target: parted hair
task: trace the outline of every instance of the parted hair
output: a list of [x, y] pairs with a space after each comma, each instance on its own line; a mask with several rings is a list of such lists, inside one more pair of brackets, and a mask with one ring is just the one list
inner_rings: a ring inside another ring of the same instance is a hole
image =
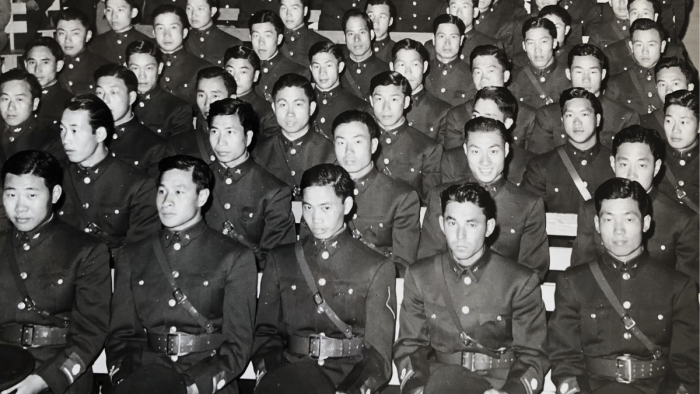
[[[132, 9], [136, 9], [140, 11], [142, 9], [143, 3], [142, 1], [134, 0], [124, 0]], [[105, 3], [108, 1], [110, 0], [106, 0]]]
[[75, 8], [67, 8], [58, 12], [56, 19], [56, 27], [60, 21], [79, 21], [88, 31], [92, 27], [88, 17], [81, 11]]
[[283, 75], [277, 80], [273, 86], [272, 93], [272, 98], [275, 99], [277, 95], [282, 89], [290, 87], [294, 87], [301, 88], [304, 92], [305, 96], [308, 98], [309, 102], [315, 101], [315, 93], [311, 84], [308, 79], [300, 75], [293, 73], [289, 73]]
[[638, 182], [624, 178], [615, 177], [607, 180], [596, 189], [594, 197], [595, 207], [599, 216], [603, 200], [625, 199], [631, 198], [637, 202], [642, 217], [646, 216], [650, 210], [650, 202], [646, 191]]
[[518, 106], [516, 98], [513, 95], [508, 88], [491, 86], [492, 87], [484, 87], [477, 92], [475, 98], [475, 102], [481, 99], [484, 100], [491, 100], [498, 106], [499, 110], [503, 113], [505, 118], [516, 120]]
[[234, 59], [245, 59], [250, 63], [254, 70], [260, 70], [261, 66], [260, 60], [258, 56], [253, 49], [242, 45], [236, 45], [227, 49], [224, 55], [224, 64], [227, 64], [229, 60]]
[[350, 18], [361, 18], [365, 22], [367, 30], [372, 31], [373, 29], [373, 23], [367, 13], [357, 9], [350, 9], [344, 13], [342, 20], [342, 26], [343, 32], [345, 35], [347, 23]]
[[642, 143], [648, 145], [655, 160], [663, 160], [665, 151], [665, 143], [658, 131], [638, 125], [633, 125], [627, 127], [616, 133], [613, 140], [612, 151], [613, 156], [617, 156], [616, 155], [620, 146], [625, 143]]
[[470, 134], [473, 133], [495, 133], [499, 134], [504, 144], [508, 142], [507, 132], [508, 132], [505, 126], [501, 121], [485, 117], [476, 117], [467, 122], [464, 127], [465, 143], [468, 143]]
[[341, 125], [356, 122], [364, 124], [366, 126], [369, 133], [370, 139], [375, 139], [379, 137], [379, 127], [375, 119], [368, 112], [352, 109], [354, 110], [345, 111], [338, 115], [333, 122], [332, 127], [334, 135], [337, 128]]
[[549, 15], [553, 15], [558, 17], [564, 22], [565, 26], [571, 26], [572, 19], [569, 13], [562, 7], [558, 5], [549, 5], [541, 9], [537, 17], [545, 17]]
[[481, 45], [474, 48], [470, 55], [470, 68], [473, 72], [473, 64], [475, 59], [480, 56], [494, 56], [498, 62], [502, 67], [504, 71], [508, 70], [510, 67], [510, 62], [504, 50], [494, 45], [486, 44], [488, 45]]
[[433, 22], [433, 34], [437, 33], [438, 27], [442, 24], [452, 24], [456, 25], [459, 31], [460, 35], [464, 35], [465, 33], [466, 27], [463, 21], [459, 17], [452, 15], [446, 14], [442, 14], [435, 18]]
[[655, 67], [655, 75], [658, 75], [659, 72], [664, 69], [677, 67], [685, 77], [688, 84], [696, 82], [697, 77], [692, 70], [688, 64], [685, 60], [674, 57], [662, 57], [657, 63]]
[[401, 74], [397, 72], [393, 71], [385, 71], [376, 75], [371, 79], [370, 84], [370, 91], [372, 95], [376, 88], [380, 86], [397, 86], [401, 89], [402, 93], [406, 96], [410, 96], [412, 91], [410, 84], [406, 78]]
[[1, 168], [3, 186], [8, 173], [18, 176], [29, 174], [42, 178], [45, 184], [50, 191], [57, 185], [61, 185], [63, 176], [62, 167], [56, 158], [50, 154], [42, 151], [34, 150], [25, 150], [12, 155]]
[[251, 34], [252, 34], [252, 26], [256, 24], [271, 23], [275, 29], [276, 33], [279, 35], [284, 33], [284, 24], [279, 15], [273, 11], [269, 10], [263, 10], [259, 11], [252, 15], [248, 22], [248, 27]]
[[129, 44], [126, 49], [126, 55], [127, 63], [132, 55], [137, 54], [145, 54], [154, 57], [157, 63], [158, 64], [162, 63], [162, 52], [154, 42], [141, 40], [137, 40]]
[[667, 95], [665, 99], [664, 108], [665, 113], [670, 105], [675, 105], [687, 108], [691, 110], [695, 116], [696, 120], [700, 120], [699, 113], [699, 102], [698, 93], [685, 90], [678, 90]]
[[192, 179], [196, 186], [196, 192], [198, 193], [202, 190], [207, 189], [211, 190], [214, 182], [214, 176], [211, 170], [204, 160], [194, 157], [186, 155], [174, 155], [162, 159], [158, 164], [159, 175], [157, 180], [159, 185], [161, 183], [162, 177], [165, 172], [175, 169], [185, 171], [192, 171]]
[[352, 197], [355, 187], [355, 183], [352, 179], [347, 171], [341, 166], [334, 164], [319, 164], [308, 169], [303, 173], [300, 185], [302, 191], [308, 187], [319, 186], [331, 186], [335, 194], [344, 201], [347, 197]]
[[234, 77], [223, 68], [214, 66], [210, 67], [204, 68], [198, 71], [196, 80], [198, 85], [201, 80], [206, 79], [213, 79], [220, 78], [223, 80], [225, 87], [227, 91], [227, 96], [231, 95], [236, 94], [237, 90], [237, 85]]
[[665, 31], [663, 27], [660, 23], [648, 18], [640, 18], [633, 22], [630, 28], [630, 34], [632, 38], [637, 30], [638, 31], [656, 30], [658, 33], [662, 42], [665, 38]]
[[207, 121], [211, 128], [212, 120], [217, 116], [237, 116], [241, 125], [245, 131], [252, 131], [255, 136], [259, 130], [259, 119], [251, 104], [238, 99], [226, 98], [225, 99], [219, 100], [211, 104], [208, 115]]
[[0, 88], [4, 84], [11, 81], [23, 81], [27, 83], [30, 88], [30, 92], [32, 100], [36, 98], [41, 98], [41, 94], [42, 88], [36, 77], [25, 70], [20, 69], [16, 68], [8, 71], [0, 75]]
[[344, 57], [342, 48], [340, 45], [327, 41], [321, 41], [314, 44], [310, 47], [308, 56], [309, 62], [313, 62], [313, 57], [319, 53], [329, 53], [335, 57], [338, 62], [344, 62]]
[[602, 115], [603, 111], [600, 101], [594, 94], [583, 88], [570, 88], [563, 91], [561, 95], [559, 100], [560, 108], [563, 114], [567, 102], [573, 99], [579, 98], [588, 100], [593, 108], [596, 115]]
[[48, 37], [39, 37], [28, 44], [25, 49], [24, 54], [25, 61], [28, 55], [31, 50], [37, 47], [46, 47], [51, 53], [54, 57], [56, 61], [64, 60], [64, 55], [62, 50], [60, 46], [54, 38]]
[[110, 109], [103, 101], [93, 94], [85, 94], [76, 96], [67, 101], [64, 109], [72, 111], [86, 111], [88, 115], [88, 120], [94, 135], [98, 128], [103, 127], [105, 128], [107, 136], [105, 144], [109, 142], [114, 132], [114, 120]]
[[572, 66], [575, 57], [579, 57], [592, 56], [597, 59], [602, 71], [603, 69], [607, 70], [607, 59], [604, 53], [601, 49], [594, 45], [590, 44], [579, 44], [575, 46], [569, 51], [567, 63], [569, 68]]
[[152, 13], [153, 25], [155, 28], [156, 18], [163, 14], [170, 13], [175, 14], [179, 18], [183, 28], [189, 28], [189, 21], [186, 14], [185, 10], [177, 6], [170, 4], [162, 4], [155, 9]]
[[106, 64], [96, 70], [93, 75], [94, 81], [96, 82], [103, 77], [112, 77], [117, 78], [123, 81], [126, 87], [128, 92], [136, 92], [138, 88], [138, 79], [134, 73], [123, 65], [113, 64]]
[[468, 183], [452, 185], [443, 191], [440, 196], [441, 202], [442, 214], [444, 215], [447, 206], [449, 202], [465, 203], [470, 202], [481, 208], [487, 220], [496, 219], [496, 205], [494, 200], [487, 190], [482, 186], [474, 182], [468, 182]]
[[421, 58], [421, 62], [430, 61], [430, 55], [422, 43], [412, 39], [406, 38], [395, 43], [392, 49], [392, 61], [395, 62], [397, 55], [400, 50], [412, 50], [417, 52]]
[[557, 38], [557, 34], [556, 27], [553, 22], [543, 17], [535, 17], [527, 20], [523, 23], [522, 30], [522, 36], [524, 41], [526, 38], [526, 33], [532, 29], [541, 28], [547, 30], [552, 38], [555, 39]]

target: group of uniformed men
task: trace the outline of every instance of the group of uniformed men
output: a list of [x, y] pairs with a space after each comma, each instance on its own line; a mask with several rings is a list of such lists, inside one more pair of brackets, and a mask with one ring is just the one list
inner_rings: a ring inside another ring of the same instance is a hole
[[[697, 77], [680, 42], [688, 5], [679, 0], [610, 0], [610, 7], [590, 1], [535, 0], [527, 10], [515, 0], [402, 1], [323, 2], [320, 29], [343, 29], [346, 45], [334, 44], [306, 26], [308, 0], [242, 1], [240, 18], [249, 27], [250, 43], [228, 35], [212, 23], [218, 7], [214, 0], [140, 5], [133, 0], [106, 0], [105, 16], [112, 30], [92, 38], [91, 17], [72, 7], [60, 11], [54, 38], [38, 38], [25, 49], [24, 67], [1, 74], [3, 221], [0, 236], [0, 343], [27, 348], [36, 360], [33, 373], [0, 393], [90, 393], [93, 387], [91, 365], [105, 347], [110, 381], [102, 390], [118, 393], [238, 393], [237, 379], [251, 360], [257, 374], [256, 393], [373, 393], [385, 387], [396, 364], [402, 393], [540, 393], [549, 368], [558, 393], [699, 393], [698, 335], [698, 110]], [[549, 270], [549, 245], [573, 246], [572, 267], [556, 277], [556, 309], [547, 319], [540, 288]], [[547, 238], [545, 212], [579, 214], [576, 241]], [[400, 31], [433, 31], [433, 40], [424, 44], [408, 38], [393, 43], [387, 33], [394, 24]], [[404, 280], [398, 339], [394, 341], [397, 275]], [[155, 39], [136, 30], [133, 21], [145, 9]], [[301, 201], [303, 218], [297, 229], [291, 202]]]

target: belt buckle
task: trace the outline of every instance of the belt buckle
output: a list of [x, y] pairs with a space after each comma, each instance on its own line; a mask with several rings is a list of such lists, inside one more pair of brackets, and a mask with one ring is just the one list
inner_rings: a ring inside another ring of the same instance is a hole
[[309, 337], [309, 350], [308, 354], [311, 359], [316, 360], [320, 358], [322, 347], [322, 341], [325, 336], [326, 335], [312, 334]]
[[675, 190], [676, 194], [678, 199], [682, 199], [686, 197], [687, 193], [685, 191], [682, 187], [677, 187]]
[[632, 382], [632, 357], [628, 354], [616, 357], [616, 380], [621, 383], [628, 384]]
[[33, 347], [34, 331], [35, 327], [32, 325], [23, 325], [22, 328], [20, 340], [20, 345], [23, 347]]
[[475, 370], [475, 360], [474, 353], [470, 352], [462, 352], [462, 357], [461, 362], [462, 366], [470, 371], [474, 372]]
[[166, 343], [166, 355], [171, 356], [181, 356], [185, 354], [181, 351], [182, 339], [182, 333], [168, 333]]
[[627, 330], [631, 330], [632, 328], [636, 326], [636, 322], [628, 315], [624, 315], [622, 318], [623, 322], [624, 325]]

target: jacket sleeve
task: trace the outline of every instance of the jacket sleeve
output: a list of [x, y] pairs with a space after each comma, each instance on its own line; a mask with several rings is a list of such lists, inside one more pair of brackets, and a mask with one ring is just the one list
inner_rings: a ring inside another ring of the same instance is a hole
[[171, 137], [180, 134], [182, 134], [191, 130], [192, 130], [192, 120], [193, 116], [192, 109], [189, 105], [183, 105], [173, 110], [175, 111], [168, 117], [167, 126], [169, 127], [170, 135]]
[[693, 215], [686, 223], [678, 237], [675, 249], [676, 253], [676, 269], [688, 275], [697, 282], [700, 275], [698, 264], [700, 259], [698, 242], [699, 236], [699, 226], [698, 215]]
[[549, 245], [546, 230], [546, 215], [542, 199], [538, 198], [531, 208], [527, 215], [523, 232], [520, 242], [518, 261], [522, 264], [534, 270], [542, 281], [548, 270], [550, 261], [549, 256]]
[[441, 183], [441, 174], [440, 169], [441, 159], [443, 152], [443, 148], [438, 144], [434, 144], [425, 154], [423, 165], [421, 170], [422, 172], [422, 188], [420, 196], [423, 205], [424, 205], [429, 191], [433, 189]]
[[44, 379], [53, 393], [63, 393], [84, 373], [88, 370], [101, 351], [109, 329], [109, 323], [111, 291], [111, 279], [109, 265], [110, 254], [105, 244], [100, 243], [93, 247], [81, 261], [76, 268], [75, 296], [71, 313], [68, 337], [64, 350], [40, 365], [35, 373]]
[[260, 263], [260, 268], [265, 268], [265, 258], [270, 250], [280, 245], [292, 243], [296, 241], [295, 221], [291, 208], [292, 195], [289, 187], [285, 185], [274, 191], [266, 202], [264, 216], [264, 227], [262, 236], [260, 240], [259, 249], [256, 254]]
[[460, 174], [455, 174], [455, 170], [451, 163], [450, 158], [449, 160], [449, 155], [443, 154], [441, 161], [441, 183], [448, 183], [457, 181], [460, 177]]
[[699, 365], [698, 357], [699, 351], [699, 341], [697, 285], [689, 279], [678, 285], [679, 290], [674, 301], [673, 310], [672, 335], [669, 353], [669, 357], [674, 373], [689, 391], [695, 394], [699, 391], [698, 387]]
[[129, 228], [127, 232], [126, 239], [126, 243], [132, 243], [143, 239], [161, 229], [161, 223], [157, 211], [156, 202], [156, 187], [154, 179], [145, 179], [140, 185], [132, 197], [129, 215]]
[[538, 156], [528, 160], [521, 185], [532, 192], [539, 196], [546, 201], [546, 168], [543, 169], [538, 160]]
[[532, 152], [538, 154], [544, 153], [554, 149], [553, 131], [551, 128], [550, 120], [543, 108], [537, 110], [533, 129], [527, 145], [527, 149]]
[[577, 235], [573, 245], [571, 260], [571, 266], [582, 264], [595, 258], [597, 254], [595, 236], [594, 218], [589, 215], [589, 209], [587, 209], [588, 204], [581, 204], [577, 218]]
[[461, 145], [464, 143], [464, 124], [461, 125], [456, 115], [456, 111], [450, 110], [445, 116], [440, 123], [438, 134], [438, 142], [442, 145], [445, 150], [448, 150]]
[[416, 257], [420, 235], [420, 202], [416, 191], [412, 191], [405, 195], [398, 205], [395, 212], [393, 220], [392, 243], [392, 259], [399, 268], [400, 276], [402, 276], [406, 268], [416, 261]]
[[446, 250], [447, 248], [446, 240], [439, 224], [439, 217], [442, 215], [440, 198], [436, 190], [431, 190], [428, 195], [427, 208], [424, 217], [421, 230], [417, 259], [429, 257]]

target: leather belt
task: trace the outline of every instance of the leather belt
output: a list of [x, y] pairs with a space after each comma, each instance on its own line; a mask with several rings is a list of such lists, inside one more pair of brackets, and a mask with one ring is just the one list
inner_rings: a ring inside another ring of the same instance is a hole
[[165, 354], [169, 356], [183, 356], [191, 353], [207, 351], [219, 348], [225, 339], [223, 333], [214, 333], [210, 334], [194, 335], [183, 333], [179, 333], [159, 334], [147, 332], [147, 340], [148, 346], [152, 351]]
[[636, 380], [660, 377], [667, 375], [668, 359], [637, 360], [628, 355], [623, 355], [613, 359], [592, 358], [586, 357], [586, 363], [587, 371], [592, 374], [614, 378], [621, 383], [630, 383]]
[[471, 371], [481, 371], [502, 368], [509, 368], [515, 360], [514, 354], [512, 350], [509, 350], [500, 355], [500, 358], [493, 357], [485, 354], [473, 352], [461, 352], [449, 353], [435, 352], [436, 358], [437, 361], [444, 364], [455, 365], [460, 365]]
[[307, 337], [295, 336], [291, 336], [288, 343], [288, 350], [292, 353], [306, 355], [313, 359], [340, 358], [361, 355], [364, 348], [364, 337], [357, 337], [349, 339], [342, 339], [330, 338], [323, 335], [312, 334]]
[[62, 345], [67, 343], [68, 328], [62, 328], [51, 326], [24, 324], [7, 324], [0, 327], [0, 341], [7, 343], [24, 347], [39, 347], [57, 345]]

